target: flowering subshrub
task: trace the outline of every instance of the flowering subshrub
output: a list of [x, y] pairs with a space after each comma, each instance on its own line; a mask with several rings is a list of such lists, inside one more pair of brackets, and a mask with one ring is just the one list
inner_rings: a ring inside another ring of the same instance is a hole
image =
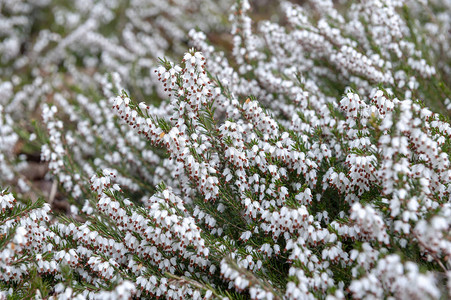
[[[451, 129], [449, 120], [451, 105], [451, 4], [447, 1], [306, 1], [303, 5], [285, 1], [250, 3], [246, 1], [198, 1], [88, 1], [51, 5], [50, 1], [6, 1], [1, 37], [0, 134], [0, 184], [12, 187], [0, 193], [0, 298], [106, 299], [110, 298], [227, 299], [334, 299], [355, 298], [438, 299], [451, 297], [451, 170], [450, 165]], [[42, 176], [28, 173], [38, 166], [46, 167]], [[264, 15], [265, 8], [274, 6], [274, 15]], [[51, 25], [42, 21], [52, 15]]]

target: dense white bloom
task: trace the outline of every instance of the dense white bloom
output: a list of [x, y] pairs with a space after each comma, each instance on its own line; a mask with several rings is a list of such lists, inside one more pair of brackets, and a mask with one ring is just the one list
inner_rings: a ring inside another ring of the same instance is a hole
[[[444, 298], [450, 293], [451, 166], [450, 162], [451, 50], [451, 6], [448, 1], [381, 0], [351, 1], [314, 0], [302, 1], [218, 1], [102, 0], [53, 3], [48, 0], [10, 0], [0, 4], [0, 185], [12, 187], [0, 193], [0, 267], [1, 297], [49, 297], [53, 299], [104, 299], [121, 298], [218, 299], [248, 297], [253, 299]], [[162, 57], [180, 58], [178, 64]]]

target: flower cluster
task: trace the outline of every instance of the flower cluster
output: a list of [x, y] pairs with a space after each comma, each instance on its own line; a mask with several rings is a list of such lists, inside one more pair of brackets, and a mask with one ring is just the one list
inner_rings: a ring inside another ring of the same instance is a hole
[[194, 299], [298, 299], [393, 298], [438, 299], [451, 297], [451, 124], [449, 120], [451, 103], [451, 5], [439, 0], [303, 1], [210, 1], [77, 1], [69, 5], [43, 0], [2, 2], [0, 39], [0, 185], [12, 187], [0, 193], [0, 298], [101, 299], [141, 298]]

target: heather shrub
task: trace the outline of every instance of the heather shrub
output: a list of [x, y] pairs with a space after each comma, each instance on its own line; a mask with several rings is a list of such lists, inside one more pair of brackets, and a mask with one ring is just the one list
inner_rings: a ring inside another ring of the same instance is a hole
[[382, 299], [443, 299], [451, 296], [450, 116], [451, 104], [451, 3], [447, 1], [265, 1], [151, 1], [6, 1], [2, 2], [0, 110], [0, 184], [7, 188], [0, 193], [0, 298], [104, 299], [111, 298], [242, 299]]

